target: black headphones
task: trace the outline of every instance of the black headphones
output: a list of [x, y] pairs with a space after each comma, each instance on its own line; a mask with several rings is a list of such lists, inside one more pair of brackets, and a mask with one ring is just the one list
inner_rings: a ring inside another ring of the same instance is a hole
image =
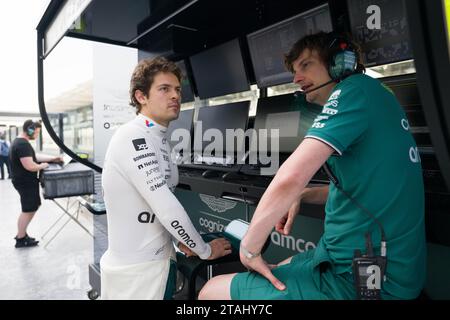
[[328, 71], [330, 76], [333, 81], [339, 82], [350, 75], [355, 73], [358, 65], [357, 58], [356, 50], [351, 43], [351, 41], [344, 36], [331, 32], [329, 35], [329, 43], [330, 55]]

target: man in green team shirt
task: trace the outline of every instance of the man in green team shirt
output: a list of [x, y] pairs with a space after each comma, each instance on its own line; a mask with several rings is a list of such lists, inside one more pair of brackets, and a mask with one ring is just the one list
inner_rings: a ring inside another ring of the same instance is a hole
[[[357, 299], [352, 269], [352, 262], [356, 249], [367, 254], [366, 234], [370, 234], [375, 255], [381, 255], [381, 228], [385, 234], [387, 263], [386, 281], [382, 281], [381, 295], [382, 299], [415, 299], [424, 287], [426, 272], [426, 246], [424, 226], [424, 192], [420, 157], [405, 114], [395, 97], [377, 80], [365, 75], [357, 44], [342, 36], [320, 32], [300, 39], [285, 56], [286, 67], [294, 74], [294, 83], [299, 85], [307, 101], [323, 106], [322, 112], [315, 120], [303, 141], [279, 170], [260, 201], [252, 219], [249, 229], [241, 244], [241, 261], [251, 272], [216, 276], [205, 285], [199, 295], [200, 299]], [[315, 249], [298, 254], [282, 262], [272, 269], [259, 254], [262, 247], [273, 228], [285, 235], [289, 234], [293, 221], [298, 213], [301, 201], [325, 205], [324, 233]], [[341, 191], [333, 182], [328, 186], [309, 188], [305, 186], [325, 162], [337, 178]]]

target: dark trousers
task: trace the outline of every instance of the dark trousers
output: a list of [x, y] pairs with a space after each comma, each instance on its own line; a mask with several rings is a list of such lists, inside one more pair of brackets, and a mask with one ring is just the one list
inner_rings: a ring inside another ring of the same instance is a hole
[[10, 171], [9, 160], [8, 156], [0, 156], [0, 167], [1, 179], [4, 179], [4, 165], [5, 165], [7, 169], [8, 175], [10, 175]]

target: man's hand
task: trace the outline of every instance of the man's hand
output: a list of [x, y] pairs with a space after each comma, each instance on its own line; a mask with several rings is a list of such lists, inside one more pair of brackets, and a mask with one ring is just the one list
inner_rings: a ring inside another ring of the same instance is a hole
[[62, 163], [64, 162], [63, 157], [59, 156], [56, 157], [51, 160], [51, 162], [56, 163]]
[[49, 165], [48, 163], [44, 162], [39, 164], [40, 170], [46, 169]]
[[178, 244], [178, 248], [188, 257], [196, 256], [198, 255], [189, 248], [185, 245], [183, 243], [179, 242]]
[[242, 264], [250, 271], [254, 271], [259, 273], [271, 282], [272, 285], [277, 289], [281, 291], [285, 290], [286, 286], [272, 274], [271, 270], [277, 266], [275, 265], [269, 264], [260, 256], [250, 259], [249, 259], [244, 255], [240, 252], [240, 259]]
[[276, 231], [284, 235], [288, 235], [290, 232], [292, 228], [293, 223], [299, 211], [300, 207], [301, 199], [299, 199], [293, 203], [288, 211], [280, 220], [276, 225], [275, 228]]
[[211, 247], [211, 254], [209, 258], [206, 260], [213, 260], [227, 255], [231, 253], [232, 251], [230, 242], [224, 238], [217, 238], [219, 239], [215, 239], [210, 242], [209, 243]]

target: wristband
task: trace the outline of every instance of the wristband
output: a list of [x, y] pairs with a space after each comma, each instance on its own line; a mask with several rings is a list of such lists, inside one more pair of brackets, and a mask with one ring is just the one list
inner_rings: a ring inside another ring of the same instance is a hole
[[240, 246], [240, 250], [244, 255], [247, 259], [252, 259], [260, 256], [261, 254], [260, 252], [256, 253], [253, 253], [248, 250], [241, 244]]

